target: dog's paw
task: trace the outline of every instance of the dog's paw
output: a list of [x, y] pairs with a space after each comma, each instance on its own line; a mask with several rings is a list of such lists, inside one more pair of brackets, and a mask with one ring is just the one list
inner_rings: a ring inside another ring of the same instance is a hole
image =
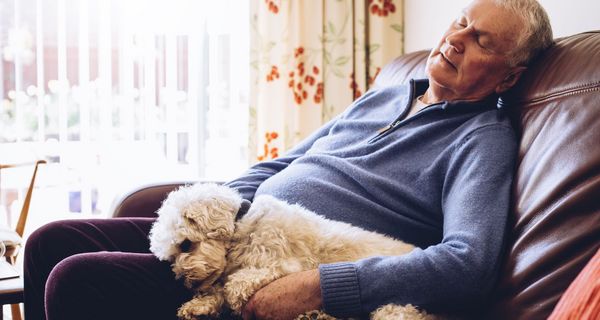
[[177, 315], [180, 319], [187, 320], [194, 320], [211, 317], [218, 317], [220, 313], [223, 301], [214, 296], [196, 296], [191, 300], [183, 304], [179, 309]]
[[371, 320], [384, 320], [388, 319], [409, 320], [439, 320], [443, 318], [441, 318], [435, 315], [429, 314], [426, 312], [418, 309], [414, 306], [409, 304], [401, 306], [401, 305], [388, 304], [378, 308], [378, 309], [371, 313]]
[[295, 320], [336, 320], [338, 319], [332, 316], [331, 316], [320, 310], [315, 310], [307, 312], [306, 312], [298, 316]]
[[241, 314], [241, 310], [243, 306], [257, 290], [253, 290], [252, 281], [240, 280], [238, 281], [233, 281], [229, 282], [224, 286], [224, 290], [225, 300], [232, 311], [236, 314]]
[[224, 292], [225, 300], [231, 309], [237, 314], [241, 313], [242, 306], [247, 302], [254, 293], [269, 283], [280, 277], [279, 274], [273, 270], [265, 269], [249, 268], [247, 269], [241, 269], [227, 277], [224, 287]]

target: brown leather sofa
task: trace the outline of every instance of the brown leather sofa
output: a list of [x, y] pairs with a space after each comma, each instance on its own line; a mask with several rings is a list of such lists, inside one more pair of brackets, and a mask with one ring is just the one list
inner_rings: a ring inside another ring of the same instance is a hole
[[[546, 319], [565, 290], [600, 246], [600, 30], [561, 38], [532, 65], [515, 88], [501, 98], [499, 103], [508, 107], [515, 126], [520, 134], [520, 145], [517, 168], [513, 189], [512, 211], [510, 217], [508, 236], [501, 275], [491, 303], [484, 318], [489, 319]], [[124, 196], [115, 205], [114, 216], [150, 216], [154, 213], [168, 192], [182, 183], [177, 182], [142, 187]], [[399, 57], [386, 66], [376, 80], [376, 87], [406, 82], [411, 78], [422, 78], [428, 51], [420, 51]]]

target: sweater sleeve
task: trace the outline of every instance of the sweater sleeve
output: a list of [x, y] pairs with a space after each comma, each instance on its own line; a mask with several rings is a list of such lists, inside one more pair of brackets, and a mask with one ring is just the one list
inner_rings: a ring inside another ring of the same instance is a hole
[[409, 303], [421, 307], [430, 312], [456, 312], [468, 309], [489, 294], [496, 280], [510, 202], [510, 195], [516, 152], [516, 139], [512, 129], [504, 126], [494, 125], [477, 129], [457, 144], [449, 162], [443, 186], [441, 203], [443, 219], [443, 237], [441, 243], [423, 249], [419, 248], [404, 256], [373, 257], [355, 262], [324, 264], [319, 267], [324, 307], [326, 311], [337, 317], [347, 317], [367, 314], [382, 305], [390, 303], [404, 305]]

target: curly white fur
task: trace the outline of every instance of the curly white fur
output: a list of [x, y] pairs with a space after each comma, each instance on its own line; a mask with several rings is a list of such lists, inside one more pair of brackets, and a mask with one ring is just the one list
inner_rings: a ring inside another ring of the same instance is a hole
[[[242, 199], [236, 191], [226, 187], [213, 184], [198, 184], [190, 187], [185, 187], [171, 193], [158, 211], [159, 216], [150, 233], [151, 250], [159, 259], [173, 262], [172, 266], [177, 278], [183, 278], [186, 285], [195, 290], [196, 295], [179, 309], [178, 316], [183, 319], [195, 319], [201, 315], [218, 316], [225, 302], [236, 314], [240, 313], [242, 307], [255, 292], [269, 283], [288, 274], [316, 268], [319, 264], [346, 261], [354, 261], [371, 256], [382, 255], [401, 255], [412, 251], [413, 246], [380, 234], [363, 230], [346, 223], [329, 220], [297, 205], [291, 205], [270, 196], [257, 197], [245, 216], [236, 223], [235, 215], [240, 207]], [[436, 319], [410, 306], [386, 305], [372, 313], [371, 319]]]
[[235, 214], [239, 210], [242, 198], [235, 190], [213, 184], [197, 184], [190, 186], [182, 187], [175, 191], [171, 192], [158, 211], [158, 218], [150, 233], [150, 249], [159, 260], [172, 261], [175, 256], [181, 253], [179, 246], [186, 240], [194, 242], [199, 242], [211, 237], [216, 238], [220, 236], [227, 238], [233, 234]]

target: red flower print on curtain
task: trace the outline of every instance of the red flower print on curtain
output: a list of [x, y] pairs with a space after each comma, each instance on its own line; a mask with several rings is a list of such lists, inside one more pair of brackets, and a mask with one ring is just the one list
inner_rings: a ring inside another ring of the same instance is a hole
[[382, 17], [386, 17], [390, 14], [395, 12], [397, 7], [393, 4], [393, 0], [379, 0], [375, 1], [373, 0], [369, 0], [370, 10], [369, 10], [371, 14], [376, 15]]
[[271, 142], [272, 142], [278, 138], [279, 134], [276, 132], [266, 132], [265, 137], [266, 142], [264, 143], [263, 148], [264, 150], [263, 155], [259, 155], [257, 158], [258, 161], [261, 161], [278, 157], [278, 149], [279, 148], [270, 146]]
[[305, 50], [301, 45], [294, 50], [294, 58], [297, 63], [295, 69], [289, 73], [289, 78], [288, 87], [293, 91], [294, 101], [297, 105], [303, 105], [301, 104], [311, 96], [316, 104], [321, 103], [323, 96], [323, 81], [317, 82], [320, 71], [319, 67], [315, 66], [309, 67], [304, 64], [306, 59], [304, 54]]
[[251, 10], [251, 70], [253, 79], [250, 90], [250, 160], [269, 160], [281, 154], [301, 141], [325, 123], [343, 111], [372, 86], [382, 67], [403, 53], [403, 0], [370, 0], [365, 1], [331, 0], [250, 0]]
[[279, 7], [276, 2], [275, 0], [265, 0], [265, 2], [267, 5], [268, 6], [268, 10], [274, 14], [277, 14], [279, 11]]
[[[362, 93], [357, 82], [356, 81], [355, 74], [356, 73], [352, 72], [349, 77], [350, 78], [350, 82], [349, 86], [353, 92], [354, 99], [355, 99], [359, 98], [362, 94]], [[376, 67], [375, 71], [373, 75], [368, 75], [368, 84], [369, 86], [373, 85], [376, 78], [380, 72], [381, 71], [381, 67]]]
[[369, 75], [368, 80], [368, 84], [371, 85], [373, 84], [376, 78], [380, 72], [381, 71], [381, 67], [377, 67], [374, 74], [373, 75]]
[[279, 79], [280, 75], [278, 71], [278, 67], [274, 65], [271, 68], [271, 69], [269, 74], [267, 74], [266, 79], [267, 82], [271, 82], [277, 79]]
[[350, 75], [350, 84], [349, 86], [352, 90], [354, 99], [355, 99], [359, 98], [362, 94], [357, 82], [356, 81], [354, 72], [353, 71]]

